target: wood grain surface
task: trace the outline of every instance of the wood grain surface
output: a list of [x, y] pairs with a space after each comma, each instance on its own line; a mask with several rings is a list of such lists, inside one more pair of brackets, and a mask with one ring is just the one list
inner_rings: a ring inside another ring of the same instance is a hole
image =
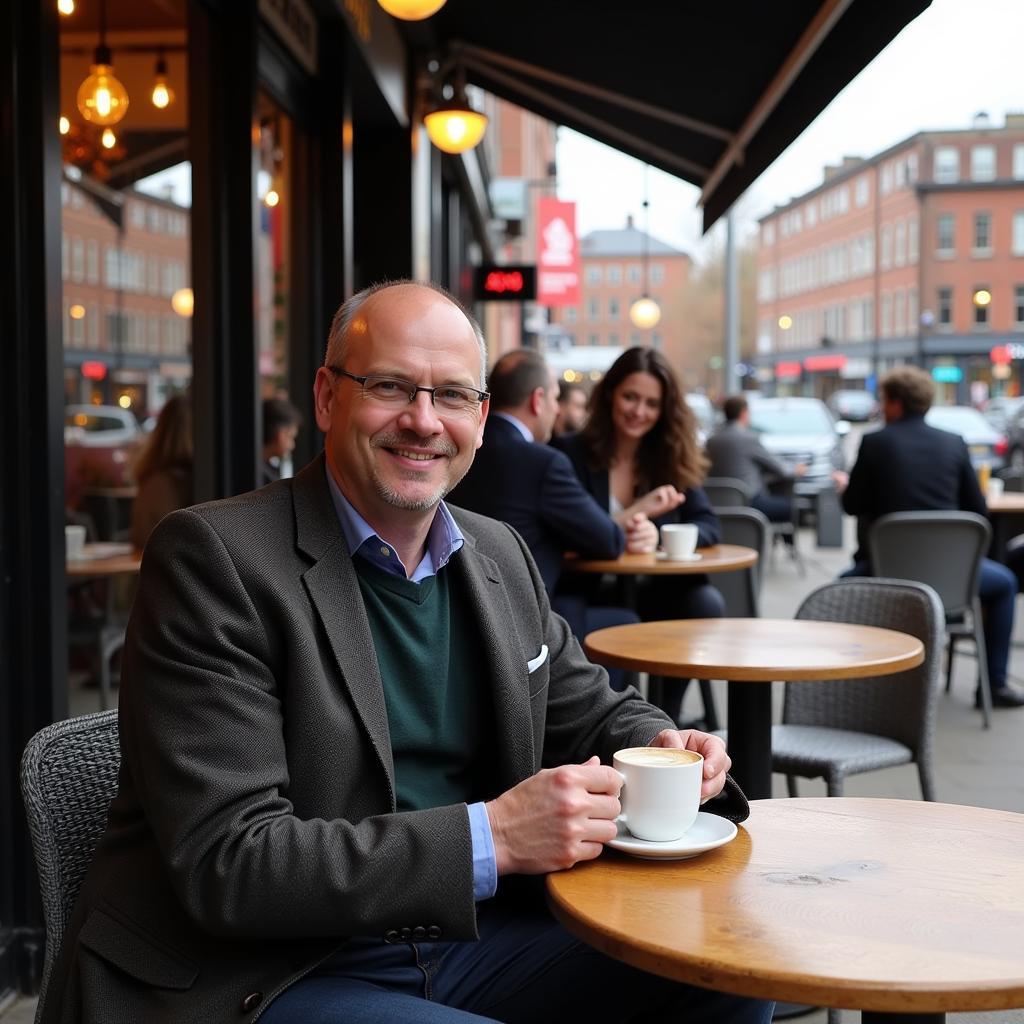
[[668, 676], [739, 681], [814, 680], [887, 675], [920, 665], [924, 657], [923, 643], [910, 635], [875, 627], [803, 620], [743, 619], [726, 618], [658, 621], [612, 627], [592, 632], [585, 638], [584, 647], [590, 657], [601, 664]]
[[565, 560], [564, 567], [566, 571], [620, 575], [682, 575], [726, 572], [746, 568], [755, 564], [759, 558], [756, 550], [737, 545], [719, 544], [697, 549], [699, 559], [691, 562], [660, 559], [654, 554], [624, 554], [617, 559], [605, 560], [589, 560], [570, 555]]
[[826, 1006], [909, 1013], [998, 1010], [1024, 1006], [1024, 815], [973, 807], [909, 801], [842, 798], [754, 800], [750, 817], [730, 844], [686, 861], [644, 861], [606, 849], [599, 859], [547, 877], [549, 902], [557, 918], [583, 940], [612, 956], [659, 975], [741, 994]]

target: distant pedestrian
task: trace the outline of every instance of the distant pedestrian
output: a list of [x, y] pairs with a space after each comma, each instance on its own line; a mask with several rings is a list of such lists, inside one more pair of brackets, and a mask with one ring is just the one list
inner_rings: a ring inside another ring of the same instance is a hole
[[290, 464], [290, 458], [302, 420], [300, 413], [288, 400], [280, 397], [264, 399], [262, 405], [262, 429], [263, 445], [262, 449], [261, 484], [267, 484], [279, 479], [283, 476], [290, 476]]
[[587, 393], [582, 384], [563, 380], [559, 380], [558, 391], [558, 407], [554, 424], [553, 433], [558, 434], [577, 432], [583, 429], [587, 419], [587, 408], [588, 398]]

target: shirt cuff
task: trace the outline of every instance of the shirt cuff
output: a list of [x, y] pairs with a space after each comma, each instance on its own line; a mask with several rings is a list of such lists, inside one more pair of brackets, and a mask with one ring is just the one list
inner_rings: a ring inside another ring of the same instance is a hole
[[473, 884], [475, 901], [480, 901], [494, 896], [497, 886], [497, 873], [495, 853], [489, 819], [484, 802], [468, 805], [473, 857]]

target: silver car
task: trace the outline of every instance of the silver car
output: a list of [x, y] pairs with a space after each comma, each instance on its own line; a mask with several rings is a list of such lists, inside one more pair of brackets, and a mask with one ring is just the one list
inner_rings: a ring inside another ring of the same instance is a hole
[[807, 469], [796, 485], [797, 492], [814, 493], [831, 484], [832, 470], [845, 470], [845, 459], [842, 448], [842, 434], [847, 427], [839, 427], [824, 403], [818, 399], [798, 397], [762, 398], [750, 404], [751, 426], [758, 434], [763, 445], [791, 469], [802, 462]]
[[927, 413], [924, 421], [931, 426], [961, 436], [968, 448], [972, 463], [976, 469], [986, 462], [991, 470], [997, 470], [1005, 466], [1008, 448], [1007, 437], [995, 428], [980, 412], [970, 406], [932, 406]]

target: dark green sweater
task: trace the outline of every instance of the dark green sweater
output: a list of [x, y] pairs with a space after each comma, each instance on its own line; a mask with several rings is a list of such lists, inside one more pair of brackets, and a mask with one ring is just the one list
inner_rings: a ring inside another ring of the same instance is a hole
[[473, 621], [450, 569], [416, 583], [378, 568], [357, 555], [354, 562], [372, 634], [385, 694], [396, 780], [396, 799], [398, 811], [428, 808], [481, 799], [486, 795], [484, 779], [474, 770], [492, 718], [476, 633], [467, 625]]

